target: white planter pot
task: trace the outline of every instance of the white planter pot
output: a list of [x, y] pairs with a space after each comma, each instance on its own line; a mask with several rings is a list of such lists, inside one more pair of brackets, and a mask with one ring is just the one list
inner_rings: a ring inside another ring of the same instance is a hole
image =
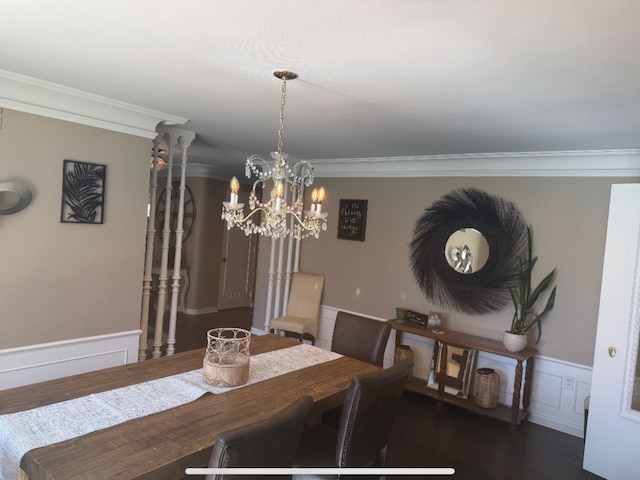
[[526, 348], [527, 344], [527, 335], [521, 335], [513, 334], [509, 332], [505, 331], [503, 337], [503, 343], [506, 349], [512, 352], [518, 352]]

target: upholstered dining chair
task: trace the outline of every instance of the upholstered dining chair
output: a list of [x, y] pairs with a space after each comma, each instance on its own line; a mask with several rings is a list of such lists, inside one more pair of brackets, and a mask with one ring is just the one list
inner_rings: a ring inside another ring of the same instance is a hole
[[389, 323], [350, 313], [339, 311], [336, 316], [333, 333], [331, 350], [378, 366], [383, 366], [385, 349], [391, 332], [391, 327]]
[[[232, 468], [236, 467], [249, 468], [291, 468], [293, 464], [302, 434], [306, 426], [309, 413], [313, 404], [312, 396], [302, 396], [280, 412], [264, 420], [243, 427], [219, 433], [210, 458], [209, 468]], [[245, 476], [233, 475], [208, 475], [206, 480], [231, 480], [256, 478], [256, 475]], [[291, 474], [282, 476], [269, 476], [270, 479], [282, 479], [291, 478]]]
[[270, 325], [270, 331], [280, 330], [284, 331], [286, 336], [297, 337], [300, 341], [309, 340], [314, 344], [317, 332], [321, 301], [324, 285], [324, 276], [319, 274], [293, 272], [287, 306], [286, 315], [272, 319]]
[[[293, 467], [304, 468], [331, 468], [382, 467], [386, 465], [386, 455], [393, 422], [400, 405], [403, 388], [413, 364], [408, 359], [380, 371], [355, 377], [351, 383], [344, 401], [341, 420], [337, 429], [323, 424], [317, 424], [304, 431]], [[330, 476], [300, 477], [301, 478], [336, 478]]]

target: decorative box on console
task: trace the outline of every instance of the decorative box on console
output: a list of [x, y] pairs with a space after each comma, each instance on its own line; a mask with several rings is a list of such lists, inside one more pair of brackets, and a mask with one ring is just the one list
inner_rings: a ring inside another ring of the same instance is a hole
[[423, 314], [409, 310], [407, 310], [405, 316], [406, 322], [412, 325], [427, 328], [428, 324], [428, 315]]
[[432, 312], [428, 315], [408, 310], [406, 310], [405, 320], [408, 324], [431, 330], [440, 330], [441, 326], [441, 314], [436, 312]]

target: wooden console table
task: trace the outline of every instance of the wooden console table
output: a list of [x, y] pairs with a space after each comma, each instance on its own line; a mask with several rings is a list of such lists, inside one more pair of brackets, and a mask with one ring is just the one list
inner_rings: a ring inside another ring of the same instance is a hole
[[[426, 380], [414, 378], [407, 383], [406, 390], [426, 395], [448, 403], [454, 404], [483, 415], [509, 422], [513, 431], [528, 416], [534, 360], [537, 349], [528, 347], [519, 352], [511, 352], [504, 347], [501, 341], [449, 330], [444, 333], [437, 334], [430, 330], [406, 323], [401, 324], [394, 320], [388, 320], [392, 327], [396, 332], [396, 347], [402, 344], [402, 332], [432, 339], [442, 345], [440, 352], [440, 371], [435, 373], [438, 379], [438, 390], [428, 388]], [[494, 408], [484, 408], [477, 405], [471, 392], [467, 399], [444, 393], [447, 358], [447, 346], [451, 346], [486, 352], [516, 360], [515, 374], [512, 401], [510, 406], [501, 404]], [[523, 385], [523, 365], [526, 361], [526, 366]], [[522, 398], [522, 408], [519, 407]]]

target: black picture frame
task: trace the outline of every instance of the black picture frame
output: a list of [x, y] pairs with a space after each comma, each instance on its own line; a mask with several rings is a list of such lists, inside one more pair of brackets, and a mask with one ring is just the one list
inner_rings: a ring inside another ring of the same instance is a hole
[[104, 219], [105, 182], [106, 178], [106, 165], [72, 160], [63, 160], [62, 189], [62, 201], [60, 222], [65, 223], [96, 224], [102, 224]]
[[368, 200], [340, 199], [339, 204], [337, 239], [365, 241]]

